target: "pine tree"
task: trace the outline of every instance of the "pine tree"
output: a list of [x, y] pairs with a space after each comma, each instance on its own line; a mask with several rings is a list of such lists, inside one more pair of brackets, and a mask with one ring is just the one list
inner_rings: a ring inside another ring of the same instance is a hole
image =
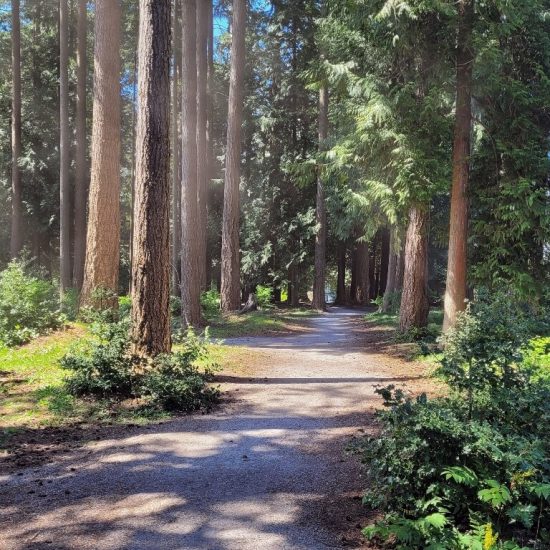
[[132, 277], [132, 335], [134, 352], [141, 355], [152, 356], [170, 352], [170, 322], [169, 307], [170, 285], [170, 242], [169, 227], [170, 205], [170, 51], [171, 43], [170, 20], [170, 0], [140, 0], [140, 13], [138, 59], [138, 91], [136, 149], [136, 172]]
[[468, 203], [468, 190], [470, 154], [470, 138], [472, 123], [471, 93], [474, 56], [472, 41], [474, 10], [474, 0], [460, 0], [458, 4], [459, 26], [458, 30], [456, 64], [456, 117], [454, 133], [453, 164], [448, 259], [446, 289], [444, 301], [444, 311], [443, 330], [447, 331], [455, 325], [458, 313], [466, 308], [467, 274]]
[[[81, 304], [93, 304], [93, 294], [98, 289], [118, 293], [119, 252], [120, 240], [120, 53], [121, 11], [118, 1], [104, 0], [96, 0], [95, 31], [93, 118], [91, 155], [91, 174], [84, 281], [81, 296]], [[116, 306], [116, 301], [112, 300], [111, 305]]]
[[239, 236], [239, 195], [241, 152], [241, 129], [244, 95], [245, 43], [246, 17], [246, 0], [233, 0], [231, 57], [230, 84], [228, 108], [228, 118], [224, 196], [222, 235], [221, 268], [221, 307], [224, 312], [237, 310], [240, 305], [240, 274], [239, 267], [240, 263]]
[[10, 253], [12, 258], [16, 257], [21, 250], [23, 241], [22, 230], [22, 187], [19, 163], [21, 155], [21, 42], [20, 19], [20, 0], [12, 0], [12, 26], [11, 30], [12, 42], [12, 106], [11, 139], [12, 162], [11, 167], [11, 190], [12, 212], [11, 222]]
[[84, 271], [86, 240], [86, 214], [88, 183], [87, 168], [86, 106], [87, 51], [87, 0], [78, 0], [77, 31], [77, 53], [76, 57], [77, 69], [76, 114], [76, 136], [75, 169], [74, 223], [73, 286], [79, 290], [82, 286]]
[[196, 0], [182, 0], [182, 88], [182, 170], [181, 217], [182, 233], [181, 278], [182, 318], [184, 326], [196, 326], [201, 323], [199, 266], [198, 265], [198, 237], [197, 168], [197, 149], [196, 145], [197, 111], [196, 97], [197, 91], [196, 50]]
[[71, 224], [71, 206], [69, 172], [70, 160], [69, 112], [68, 67], [69, 56], [68, 51], [69, 29], [69, 17], [67, 0], [59, 0], [59, 45], [60, 49], [59, 62], [59, 74], [60, 136], [60, 259], [60, 288], [61, 294], [71, 286], [72, 279], [71, 260], [71, 242], [70, 238]]

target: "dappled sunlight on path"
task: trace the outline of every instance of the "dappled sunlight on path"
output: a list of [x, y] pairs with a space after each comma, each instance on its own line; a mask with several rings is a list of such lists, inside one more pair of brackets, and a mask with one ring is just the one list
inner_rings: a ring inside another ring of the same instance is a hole
[[265, 363], [255, 366], [253, 377], [224, 371], [218, 378], [229, 398], [215, 413], [175, 419], [148, 430], [139, 429], [130, 435], [92, 443], [56, 463], [0, 477], [0, 495], [4, 507], [1, 513], [3, 548], [108, 549], [316, 549], [360, 546], [359, 528], [366, 522], [360, 504], [361, 481], [358, 460], [344, 452], [352, 437], [372, 427], [372, 411], [379, 402], [374, 386], [417, 379], [418, 374], [394, 373], [371, 362], [354, 336], [360, 311], [338, 310], [311, 319], [312, 331], [289, 336], [237, 339], [227, 342], [270, 350]]

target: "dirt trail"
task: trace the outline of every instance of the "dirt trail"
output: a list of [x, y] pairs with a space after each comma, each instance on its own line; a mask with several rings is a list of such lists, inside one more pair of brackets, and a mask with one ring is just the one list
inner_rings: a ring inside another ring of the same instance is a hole
[[226, 343], [257, 348], [261, 364], [254, 364], [245, 375], [225, 372], [220, 380], [229, 397], [215, 413], [179, 418], [157, 426], [135, 429], [123, 436], [92, 443], [54, 463], [0, 476], [0, 547], [15, 550], [36, 548], [59, 549], [127, 550], [194, 549], [225, 550], [357, 548], [362, 544], [358, 533], [367, 520], [360, 504], [361, 479], [357, 458], [343, 453], [352, 437], [372, 428], [372, 410], [380, 402], [374, 391], [376, 385], [407, 384], [419, 376], [412, 365], [365, 347], [365, 335], [359, 321], [360, 311], [333, 308], [329, 313], [309, 319], [307, 332], [282, 336], [239, 338]]

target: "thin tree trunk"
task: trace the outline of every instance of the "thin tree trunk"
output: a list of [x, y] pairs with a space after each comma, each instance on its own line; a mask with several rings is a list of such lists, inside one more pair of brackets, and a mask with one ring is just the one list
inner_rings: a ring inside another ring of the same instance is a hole
[[357, 242], [355, 252], [355, 294], [353, 297], [353, 302], [358, 305], [368, 305], [369, 301], [369, 292], [370, 288], [369, 273], [369, 249], [368, 242]]
[[68, 105], [68, 45], [69, 17], [67, 0], [59, 0], [59, 69], [60, 73], [59, 82], [60, 128], [60, 255], [60, 289], [62, 295], [71, 285], [71, 250], [70, 233], [71, 211], [69, 174], [70, 152]]
[[173, 195], [172, 212], [172, 262], [173, 266], [172, 283], [172, 293], [176, 296], [180, 296], [181, 291], [180, 284], [181, 262], [181, 239], [182, 235], [181, 220], [181, 191], [182, 181], [180, 127], [179, 77], [181, 76], [181, 50], [180, 46], [181, 36], [181, 28], [179, 18], [179, 0], [174, 0], [172, 20], [173, 44], [172, 89], [172, 174], [173, 181], [172, 186]]
[[[317, 182], [316, 207], [316, 220], [317, 230], [315, 242], [315, 254], [314, 265], [315, 269], [313, 291], [313, 308], [320, 310], [326, 310], [325, 295], [326, 249], [326, 211], [324, 187], [323, 179], [320, 166], [318, 167]], [[328, 134], [328, 87], [324, 84], [319, 91], [318, 137], [319, 141], [319, 150], [322, 151]]]
[[198, 261], [198, 233], [197, 229], [198, 217], [197, 190], [197, 154], [196, 139], [197, 117], [196, 102], [197, 82], [196, 59], [196, 0], [183, 0], [182, 7], [182, 149], [182, 174], [181, 213], [182, 237], [181, 278], [182, 318], [184, 326], [198, 326], [201, 322], [200, 293], [200, 285]]
[[[137, 81], [138, 77], [137, 72], [138, 71], [137, 67], [138, 63], [137, 56], [137, 43], [134, 55], [133, 66], [133, 86], [132, 109], [132, 121], [131, 125], [132, 129], [131, 141], [132, 145], [131, 154], [131, 166], [130, 189], [131, 198], [130, 203], [130, 225], [129, 248], [129, 262], [131, 267], [133, 260], [133, 245], [134, 223], [135, 197], [136, 158], [136, 128], [137, 106]], [[132, 295], [132, 282], [131, 271], [130, 273], [128, 294]]]
[[391, 229], [389, 239], [389, 255], [387, 271], [387, 278], [383, 300], [380, 311], [386, 313], [390, 312], [391, 302], [392, 297], [396, 290], [396, 281], [398, 257], [398, 253], [395, 249], [396, 245], [396, 229]]
[[207, 80], [208, 64], [207, 57], [209, 20], [208, 15], [208, 8], [209, 0], [197, 0], [197, 12], [196, 16], [197, 26], [196, 60], [197, 64], [197, 130], [196, 134], [197, 144], [197, 158], [202, 160], [197, 165], [198, 231], [198, 259], [199, 277], [201, 289], [206, 289], [206, 272], [207, 220], [207, 208], [208, 186], [210, 174], [207, 141]]
[[170, 18], [170, 0], [139, 0], [140, 14], [138, 56], [139, 61], [136, 151], [136, 174], [132, 277], [132, 329], [133, 351], [140, 355], [153, 356], [170, 351], [170, 323], [169, 306], [170, 284], [170, 243], [169, 224], [170, 202], [170, 49], [171, 45]]
[[429, 308], [428, 295], [428, 271], [427, 267], [428, 249], [429, 214], [428, 207], [424, 205], [415, 205], [410, 208], [405, 251], [405, 268], [400, 313], [400, 329], [403, 333], [412, 328], [422, 328], [427, 325]]
[[467, 290], [467, 250], [468, 228], [468, 194], [471, 116], [471, 93], [474, 56], [472, 40], [474, 9], [474, 0], [458, 0], [459, 19], [457, 52], [456, 113], [454, 136], [451, 202], [447, 275], [444, 308], [443, 330], [447, 331], [455, 325], [458, 313], [464, 310]]
[[299, 285], [298, 270], [298, 266], [293, 264], [290, 268], [290, 272], [289, 297], [289, 302], [291, 307], [299, 307]]
[[[118, 290], [119, 255], [120, 239], [120, 207], [119, 203], [120, 187], [120, 53], [121, 11], [119, 2], [110, 0], [97, 0], [95, 7], [95, 46], [93, 122], [91, 156], [91, 176], [89, 198], [85, 269], [81, 300], [83, 304], [93, 304], [93, 294], [96, 289], [106, 289], [116, 295]], [[112, 299], [109, 304], [116, 308], [116, 300]]]
[[346, 273], [346, 245], [345, 241], [341, 241], [338, 245], [337, 286], [335, 303], [339, 305], [345, 305], [346, 301], [345, 277]]
[[387, 286], [390, 254], [390, 234], [388, 228], [382, 228], [381, 233], [381, 241], [380, 250], [379, 279], [377, 296], [383, 295]]
[[[207, 213], [207, 222], [208, 220], [210, 187], [211, 181], [215, 174], [214, 137], [214, 80], [215, 76], [214, 71], [214, 46], [213, 9], [212, 0], [208, 0], [207, 5], [208, 35], [207, 62], [207, 135], [207, 155], [209, 172], [207, 179], [207, 195], [206, 199]], [[209, 289], [212, 283], [212, 250], [209, 245], [208, 234], [208, 227], [207, 225], [206, 236], [206, 288]]]
[[22, 229], [22, 187], [19, 163], [21, 155], [21, 64], [20, 9], [20, 0], [12, 0], [11, 4], [12, 10], [12, 104], [11, 140], [12, 154], [11, 195], [12, 211], [10, 245], [10, 256], [15, 259], [21, 250], [23, 242]]
[[227, 312], [239, 309], [240, 303], [239, 197], [239, 192], [241, 160], [241, 129], [244, 98], [245, 40], [246, 20], [246, 0], [233, 0], [230, 82], [228, 109], [228, 120], [224, 193], [223, 223], [222, 228], [221, 273], [221, 303], [222, 311]]
[[87, 0], [78, 0], [77, 37], [77, 53], [76, 57], [77, 71], [76, 116], [75, 190], [74, 219], [74, 247], [73, 270], [73, 284], [76, 289], [80, 290], [83, 281], [86, 241], [86, 210], [88, 185], [86, 153], [87, 149], [86, 130], [86, 88], [87, 66]]
[[395, 287], [398, 292], [402, 291], [404, 274], [405, 266], [405, 255], [406, 239], [406, 235], [401, 237], [400, 242], [400, 246], [397, 258], [395, 280]]

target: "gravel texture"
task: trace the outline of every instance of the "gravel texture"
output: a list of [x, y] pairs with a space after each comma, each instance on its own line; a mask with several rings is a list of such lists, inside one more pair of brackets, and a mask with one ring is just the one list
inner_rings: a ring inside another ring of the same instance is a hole
[[364, 485], [357, 457], [344, 452], [352, 438], [375, 429], [372, 412], [381, 403], [374, 390], [377, 385], [414, 385], [421, 376], [416, 366], [371, 345], [360, 319], [363, 311], [334, 308], [307, 321], [308, 331], [284, 336], [239, 338], [226, 343], [260, 349], [261, 362], [239, 372], [221, 373], [219, 380], [227, 396], [215, 413], [178, 418], [149, 428], [134, 428], [101, 441], [92, 442], [46, 465], [0, 474], [0, 548], [8, 550], [33, 549], [117, 550], [198, 549], [225, 550], [358, 548], [364, 546], [359, 529], [369, 521], [359, 499]]

